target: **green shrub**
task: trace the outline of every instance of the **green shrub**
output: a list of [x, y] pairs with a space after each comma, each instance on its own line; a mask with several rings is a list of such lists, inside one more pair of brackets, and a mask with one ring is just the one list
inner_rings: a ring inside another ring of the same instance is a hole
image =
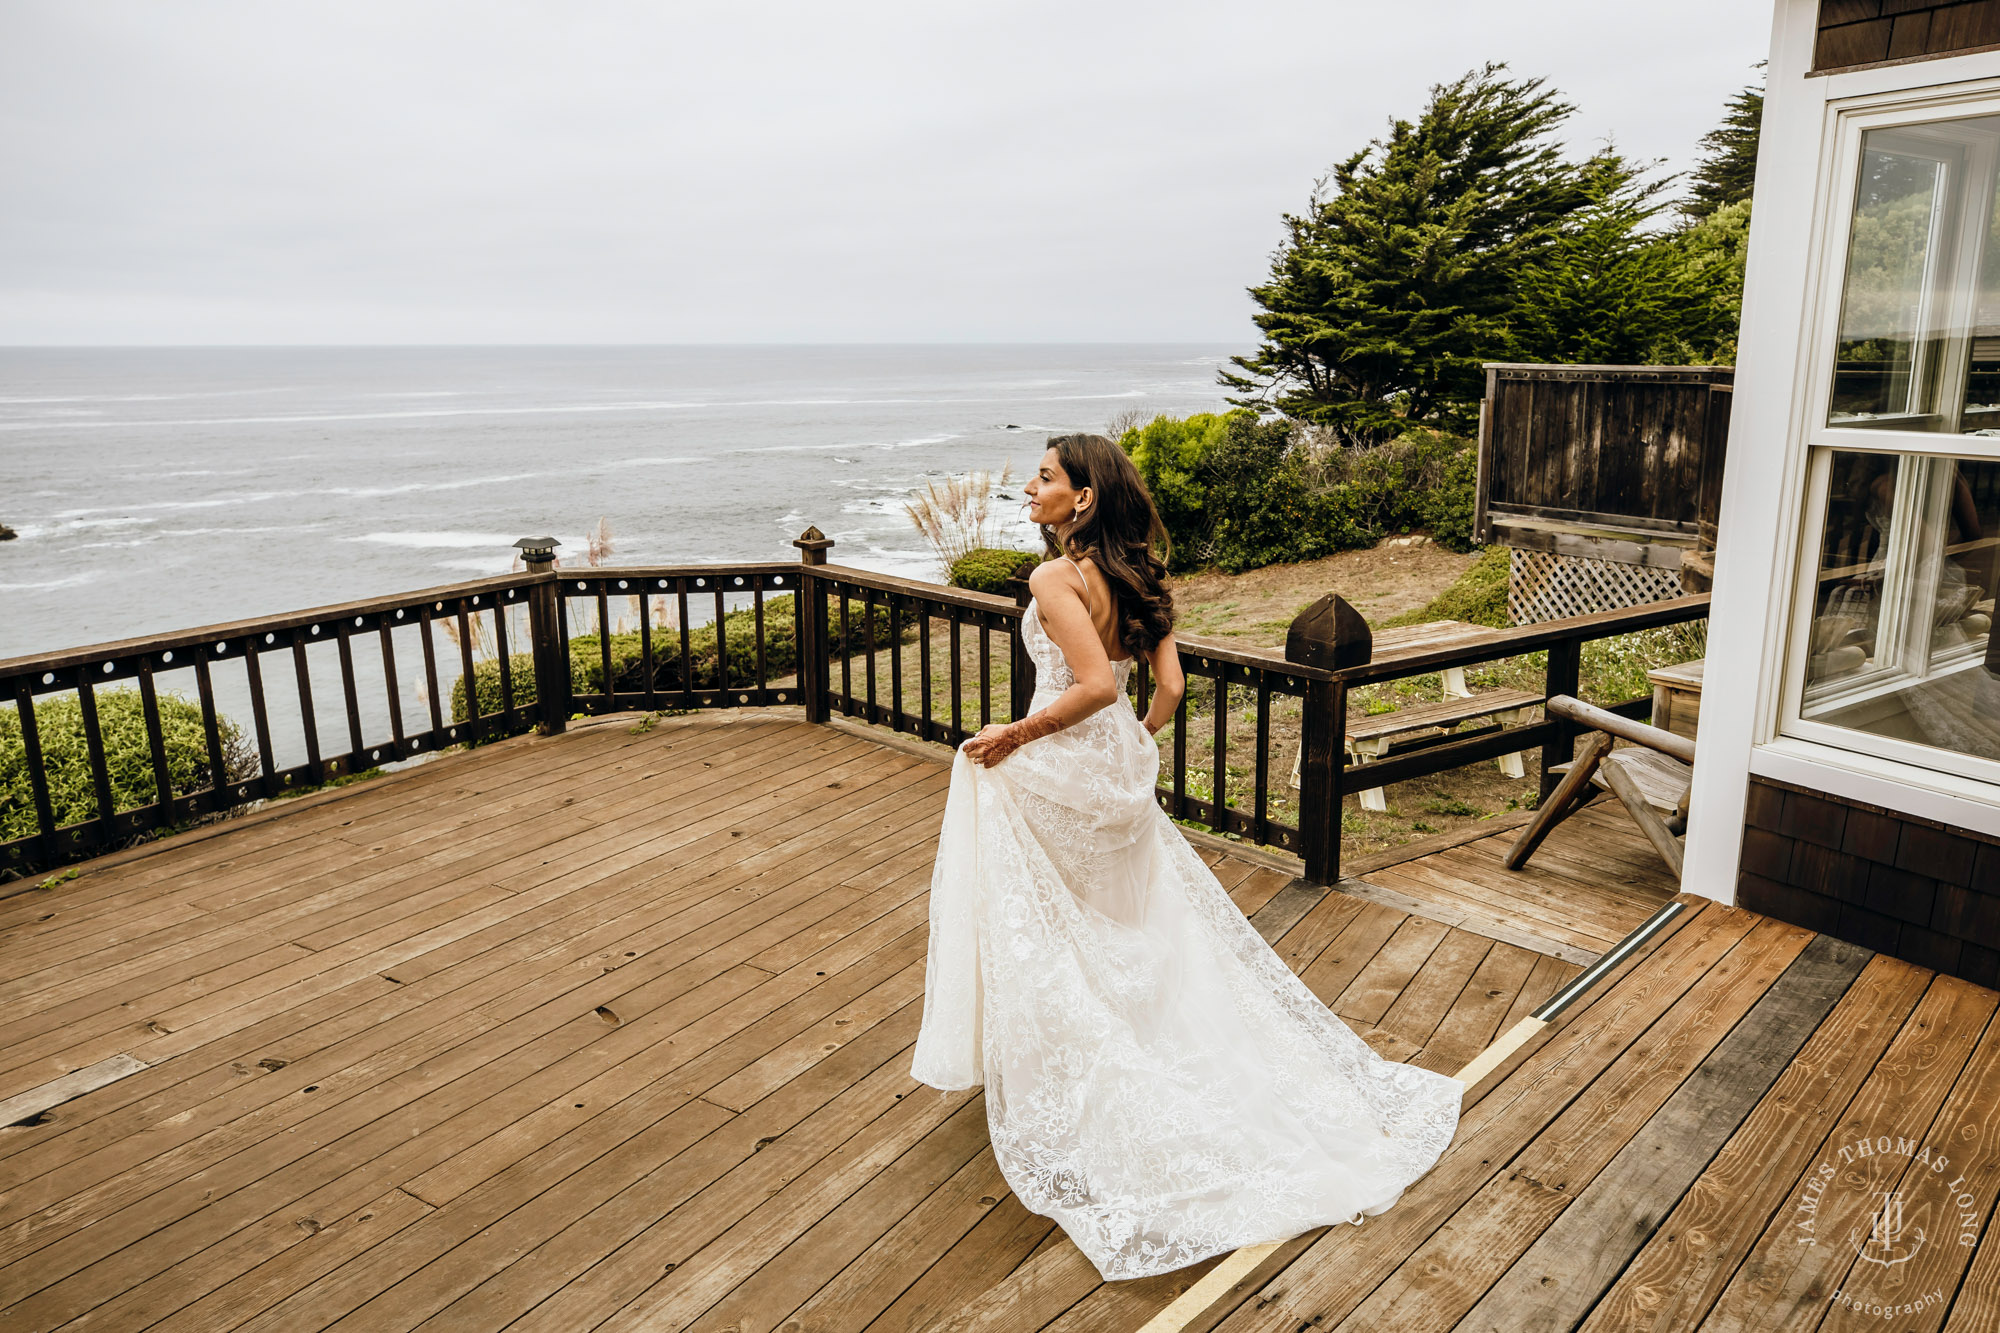
[[[764, 606], [765, 676], [768, 682], [792, 675], [798, 666], [797, 641], [792, 594], [766, 599]], [[727, 612], [724, 621], [728, 689], [754, 687], [757, 677], [756, 615], [753, 607]], [[616, 693], [642, 693], [647, 687], [642, 637], [635, 631], [610, 636], [612, 681]], [[603, 645], [598, 633], [573, 636], [569, 643], [572, 694], [597, 694], [603, 691]], [[679, 629], [656, 627], [653, 632], [653, 688], [660, 693], [684, 689]], [[718, 682], [715, 625], [692, 626], [688, 631], [689, 685], [696, 690], [716, 689]], [[867, 651], [867, 626], [858, 603], [850, 602], [846, 638], [842, 638], [837, 600], [828, 598], [829, 649], [835, 658]], [[492, 714], [502, 707], [500, 671], [497, 658], [476, 664], [474, 678], [480, 713]], [[532, 654], [518, 653], [509, 659], [516, 706], [531, 704], [537, 695]], [[874, 607], [875, 645], [879, 649], [890, 647], [890, 621], [887, 607]], [[466, 720], [463, 678], [452, 686], [452, 719], [458, 723]], [[905, 621], [900, 637], [906, 643], [915, 637], [915, 624]]]
[[1452, 620], [1501, 628], [1512, 625], [1507, 606], [1510, 560], [1508, 547], [1492, 546], [1484, 549], [1470, 567], [1451, 585], [1422, 607], [1384, 621], [1383, 627], [1389, 627]]
[[1203, 414], [1180, 420], [1164, 417], [1126, 432], [1121, 441], [1152, 491], [1174, 548], [1169, 566], [1178, 572], [1212, 565], [1233, 573], [1269, 564], [1315, 559], [1338, 551], [1370, 546], [1387, 533], [1423, 530], [1448, 549], [1472, 550], [1471, 524], [1477, 463], [1476, 447], [1464, 440], [1435, 431], [1413, 430], [1375, 449], [1341, 447], [1328, 433], [1284, 419], [1264, 421], [1246, 409], [1220, 415]]
[[1039, 553], [1002, 548], [976, 548], [951, 564], [949, 581], [952, 586], [975, 591], [1004, 595], [1008, 593], [1007, 583], [1023, 562], [1038, 563], [1043, 558]]
[[[35, 704], [36, 728], [54, 815], [58, 827], [98, 816], [80, 703], [76, 695], [60, 695]], [[157, 793], [141, 695], [136, 688], [97, 689], [94, 696], [115, 810], [123, 811], [154, 803]], [[212, 779], [201, 711], [197, 703], [163, 692], [157, 699], [168, 784], [175, 797], [209, 788]], [[0, 712], [0, 840], [14, 840], [39, 832], [18, 711], [10, 708]], [[233, 784], [257, 776], [260, 763], [238, 726], [225, 717], [219, 719], [226, 779]]]

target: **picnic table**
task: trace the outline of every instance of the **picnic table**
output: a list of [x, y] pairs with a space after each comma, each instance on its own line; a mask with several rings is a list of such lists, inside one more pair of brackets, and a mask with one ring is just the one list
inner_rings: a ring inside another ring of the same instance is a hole
[[[1503, 727], [1532, 721], [1543, 696], [1510, 689], [1475, 691], [1468, 687], [1463, 667], [1449, 667], [1442, 670], [1443, 699], [1348, 721], [1344, 741], [1349, 760], [1356, 768], [1387, 755], [1396, 749], [1438, 740], [1464, 722], [1487, 719]], [[1373, 635], [1372, 661], [1381, 662], [1460, 645], [1499, 633], [1489, 627], [1449, 620], [1380, 630]], [[1525, 777], [1525, 768], [1519, 751], [1498, 757], [1501, 772], [1512, 779]], [[1362, 809], [1385, 813], [1386, 800], [1381, 787], [1360, 791]], [[1293, 786], [1299, 783], [1299, 760], [1295, 757], [1292, 774]]]

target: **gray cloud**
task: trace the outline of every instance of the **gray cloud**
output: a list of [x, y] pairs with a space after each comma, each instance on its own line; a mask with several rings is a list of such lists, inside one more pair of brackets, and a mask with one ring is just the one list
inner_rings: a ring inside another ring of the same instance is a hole
[[1548, 78], [1580, 106], [1570, 137], [1580, 151], [1611, 135], [1625, 152], [1682, 167], [1768, 43], [1769, 11], [1737, 0], [1689, 0], [1672, 12], [1584, 0], [1238, 3], [780, 4], [92, 3], [9, 1], [0, 14], [0, 343], [1241, 340], [1251, 335], [1244, 287], [1261, 277], [1284, 210], [1298, 207], [1324, 168], [1421, 104], [1427, 86], [1491, 58]]

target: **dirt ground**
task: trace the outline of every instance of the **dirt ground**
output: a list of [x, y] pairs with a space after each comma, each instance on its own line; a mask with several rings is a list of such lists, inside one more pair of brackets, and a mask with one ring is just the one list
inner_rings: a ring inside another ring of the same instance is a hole
[[1265, 567], [1234, 575], [1214, 571], [1172, 578], [1179, 629], [1190, 634], [1241, 638], [1254, 645], [1282, 647], [1292, 617], [1327, 592], [1338, 592], [1373, 625], [1422, 606], [1457, 580], [1476, 558], [1448, 551], [1422, 536], [1387, 538], [1373, 549], [1344, 552], [1316, 561]]

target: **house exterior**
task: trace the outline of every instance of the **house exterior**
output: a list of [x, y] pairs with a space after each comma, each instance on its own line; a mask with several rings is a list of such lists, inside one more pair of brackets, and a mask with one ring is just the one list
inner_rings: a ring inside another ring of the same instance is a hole
[[1994, 602], [2000, 576], [2000, 0], [1777, 0], [1719, 533], [1701, 732], [1683, 886], [1989, 986], [2000, 985], [2000, 646]]

